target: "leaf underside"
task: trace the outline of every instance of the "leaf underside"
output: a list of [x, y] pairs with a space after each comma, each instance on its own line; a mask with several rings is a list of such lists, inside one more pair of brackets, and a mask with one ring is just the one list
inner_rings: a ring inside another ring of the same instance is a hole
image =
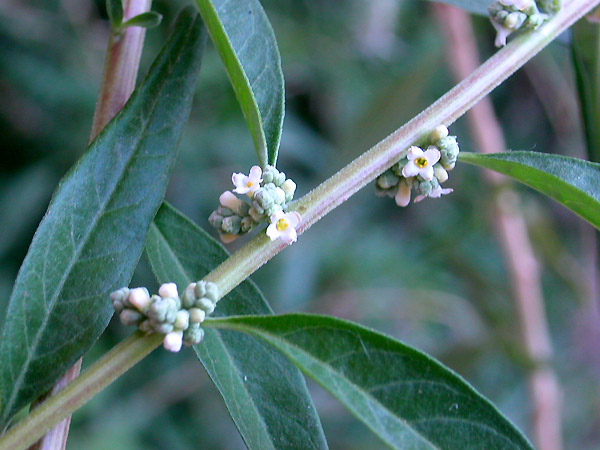
[[105, 328], [113, 312], [108, 296], [111, 291], [128, 283], [142, 252], [150, 223], [162, 201], [182, 130], [187, 120], [199, 71], [205, 36], [199, 16], [189, 8], [180, 15], [173, 34], [156, 59], [146, 78], [120, 113], [107, 125], [73, 169], [63, 178], [35, 235], [17, 278], [11, 297], [0, 346], [0, 382], [3, 408], [0, 422], [5, 423], [13, 413], [47, 391], [66, 370], [89, 349]]
[[483, 449], [524, 450], [533, 448], [523, 435], [488, 401], [481, 396], [459, 376], [428, 356], [389, 337], [353, 323], [330, 317], [301, 314], [275, 316], [234, 317], [208, 320], [206, 326], [235, 330], [264, 339], [288, 357], [306, 374], [314, 379], [333, 395], [390, 447], [399, 450], [421, 449], [468, 450]]
[[[259, 339], [224, 330], [206, 329], [205, 339], [194, 350], [220, 392], [235, 423], [249, 449], [257, 450], [274, 449], [326, 449], [327, 445], [321, 426], [301, 373], [282, 355]], [[226, 250], [205, 232], [167, 204], [163, 204], [155, 219], [148, 236], [147, 253], [154, 272], [160, 282], [175, 282], [181, 292], [190, 282], [201, 279], [228, 256]], [[254, 283], [248, 279], [219, 302], [213, 316], [223, 316], [245, 314], [272, 314], [271, 309]]]
[[260, 165], [263, 167], [267, 164], [275, 166], [279, 147], [284, 116], [284, 82], [280, 56], [273, 30], [259, 0], [195, 0], [211, 37], [223, 62], [251, 133]]
[[460, 161], [491, 169], [511, 177], [527, 185], [552, 198], [580, 216], [600, 230], [600, 164], [566, 156], [524, 151], [512, 151], [510, 152], [484, 155], [462, 152], [459, 156]]

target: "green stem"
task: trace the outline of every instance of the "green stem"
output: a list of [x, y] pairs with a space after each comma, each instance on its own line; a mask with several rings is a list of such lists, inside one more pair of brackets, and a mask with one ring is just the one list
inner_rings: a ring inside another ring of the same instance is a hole
[[[422, 141], [433, 128], [440, 124], [449, 125], [524, 64], [557, 36], [600, 2], [600, 0], [572, 0], [547, 24], [538, 30], [516, 38], [506, 47], [499, 51], [473, 73], [427, 109], [295, 203], [294, 208], [303, 216], [297, 232], [301, 234], [326, 214], [339, 205], [399, 160], [410, 145]], [[55, 423], [79, 407], [159, 345], [163, 336], [144, 336], [137, 333], [116, 347], [92, 366], [77, 380], [35, 410], [24, 420], [11, 429], [0, 442], [0, 450], [16, 450], [26, 448], [25, 441], [33, 442]], [[264, 234], [260, 234], [212, 271], [205, 279], [219, 284], [221, 296], [224, 296], [285, 247], [279, 240], [270, 241]]]

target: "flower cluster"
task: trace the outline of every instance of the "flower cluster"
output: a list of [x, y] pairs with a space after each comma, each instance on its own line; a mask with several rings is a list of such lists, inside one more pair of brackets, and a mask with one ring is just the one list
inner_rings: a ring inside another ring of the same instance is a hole
[[[263, 172], [259, 166], [253, 166], [248, 175], [241, 173], [233, 173], [232, 180], [234, 187], [233, 192], [227, 191], [222, 194], [219, 199], [220, 205], [209, 217], [209, 221], [219, 232], [222, 241], [226, 243], [232, 242], [240, 235], [247, 233], [257, 225], [268, 220], [267, 234], [271, 240], [280, 239], [288, 243], [295, 242], [297, 238], [296, 228], [300, 220], [300, 215], [296, 212], [287, 212], [288, 203], [292, 201], [297, 185], [283, 173], [272, 166], [266, 166]], [[233, 193], [246, 195], [249, 201], [244, 201]]]
[[145, 287], [130, 289], [125, 287], [113, 292], [110, 296], [114, 308], [123, 324], [136, 326], [143, 332], [148, 333], [157, 332], [165, 335], [163, 342], [165, 348], [170, 351], [177, 352], [181, 349], [182, 344], [191, 345], [198, 344], [203, 338], [204, 332], [200, 325], [204, 320], [206, 316], [212, 313], [219, 298], [218, 288], [216, 284], [204, 281], [199, 281], [188, 285], [180, 298], [175, 283], [168, 283], [161, 285], [157, 295], [150, 296], [148, 291]]
[[[534, 0], [497, 0], [489, 6], [488, 10], [492, 24], [496, 30], [497, 34], [495, 44], [498, 47], [506, 45], [506, 38], [512, 33], [520, 29], [529, 29], [534, 30], [538, 28], [554, 14], [560, 9], [560, 0], [541, 0], [537, 2]], [[542, 8], [545, 12], [543, 13], [537, 8]]]
[[397, 204], [404, 207], [410, 203], [411, 193], [417, 194], [413, 202], [418, 202], [427, 197], [437, 198], [454, 191], [448, 188], [442, 188], [441, 184], [448, 179], [448, 172], [454, 168], [459, 152], [459, 147], [455, 136], [449, 136], [448, 129], [444, 126], [438, 126], [431, 133], [429, 137], [429, 144], [425, 150], [413, 145], [408, 149], [406, 157], [386, 171], [376, 179], [376, 195], [394, 197]]

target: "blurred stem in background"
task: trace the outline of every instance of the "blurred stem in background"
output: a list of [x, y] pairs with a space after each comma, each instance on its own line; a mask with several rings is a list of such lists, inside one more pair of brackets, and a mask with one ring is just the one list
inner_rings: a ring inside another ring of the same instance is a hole
[[[117, 32], [111, 31], [105, 61], [104, 71], [94, 115], [89, 141], [91, 143], [110, 120], [120, 111], [127, 101], [135, 88], [146, 28], [133, 26]], [[32, 450], [63, 450], [66, 446], [71, 418], [70, 414], [29, 449]], [[152, 0], [123, 0], [123, 22], [151, 9]], [[33, 407], [61, 390], [79, 375], [83, 359], [79, 359], [72, 368], [68, 370], [47, 395], [40, 398]]]
[[[525, 348], [530, 364], [529, 382], [533, 411], [533, 434], [536, 447], [542, 450], [559, 450], [563, 449], [561, 427], [561, 393], [557, 378], [551, 364], [552, 346], [544, 305], [539, 264], [536, 260], [528, 234], [526, 222], [519, 209], [520, 201], [518, 194], [507, 184], [508, 180], [502, 175], [485, 170], [486, 181], [495, 189], [493, 211], [495, 233], [504, 253], [506, 266], [511, 282], [521, 325]], [[475, 36], [469, 15], [464, 11], [449, 5], [435, 4], [433, 9], [448, 46], [448, 63], [457, 82], [461, 81], [480, 65]], [[477, 150], [483, 153], [498, 153], [506, 150], [503, 133], [488, 96], [471, 109], [466, 116]]]

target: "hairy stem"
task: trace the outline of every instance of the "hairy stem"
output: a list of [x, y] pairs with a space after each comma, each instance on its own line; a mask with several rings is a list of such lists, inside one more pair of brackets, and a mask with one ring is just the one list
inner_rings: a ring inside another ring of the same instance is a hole
[[[543, 299], [540, 268], [533, 251], [524, 218], [518, 207], [520, 201], [517, 192], [506, 186], [496, 192], [494, 198], [494, 224], [497, 238], [503, 250], [521, 325], [521, 330], [527, 356], [531, 362], [529, 377], [530, 394], [533, 412], [533, 427], [534, 442], [539, 450], [562, 450], [560, 389], [557, 377], [551, 365], [552, 347]], [[450, 5], [436, 4], [433, 9], [445, 37], [450, 68], [457, 80], [464, 78], [479, 65], [479, 60], [474, 33], [469, 16], [463, 11]], [[467, 114], [468, 123], [478, 150], [484, 153], [496, 153], [505, 151], [506, 147], [503, 133], [490, 100], [486, 97]], [[506, 183], [506, 178], [492, 171], [485, 171], [486, 179], [491, 186], [498, 187]]]
[[[140, 27], [130, 27], [118, 34], [111, 31], [105, 62], [103, 78], [95, 110], [89, 142], [92, 142], [109, 121], [121, 110], [134, 90], [145, 36], [145, 29]], [[61, 450], [65, 448], [71, 419], [70, 414], [50, 430], [37, 442], [29, 450]], [[79, 376], [82, 360], [80, 358], [72, 368], [67, 371], [47, 394], [36, 402], [36, 406], [47, 398], [54, 395]], [[123, 21], [150, 10], [152, 0], [123, 0]]]
[[[294, 204], [294, 208], [303, 215], [297, 231], [300, 235], [326, 214], [341, 204], [401, 158], [408, 146], [419, 142], [438, 124], [450, 125], [579, 18], [600, 2], [600, 0], [572, 0], [547, 24], [538, 30], [519, 37], [497, 53], [462, 82], [419, 115], [334, 175]], [[143, 336], [136, 332], [132, 337], [121, 343], [89, 369], [78, 379], [39, 408], [40, 412], [33, 411], [28, 418], [11, 429], [0, 442], [0, 450], [17, 450], [27, 447], [21, 443], [27, 438], [34, 441], [57, 422], [83, 404], [160, 344], [161, 336]], [[285, 247], [279, 240], [271, 241], [261, 233], [204, 278], [219, 285], [221, 296], [224, 296]]]

